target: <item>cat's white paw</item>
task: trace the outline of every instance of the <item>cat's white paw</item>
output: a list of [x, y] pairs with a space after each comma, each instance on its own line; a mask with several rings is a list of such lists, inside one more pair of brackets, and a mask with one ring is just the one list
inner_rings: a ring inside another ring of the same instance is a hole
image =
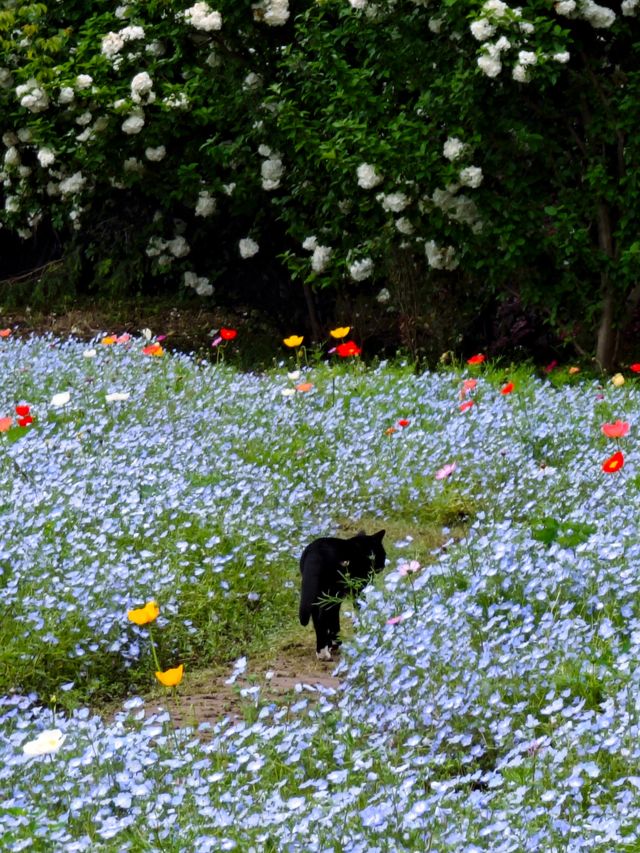
[[326, 646], [316, 653], [317, 659], [325, 661], [331, 661], [332, 659], [330, 648]]

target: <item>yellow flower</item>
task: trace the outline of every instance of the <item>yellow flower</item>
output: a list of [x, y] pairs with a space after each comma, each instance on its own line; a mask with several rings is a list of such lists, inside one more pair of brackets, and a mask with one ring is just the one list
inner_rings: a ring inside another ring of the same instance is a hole
[[155, 601], [149, 601], [142, 608], [134, 609], [127, 611], [128, 619], [138, 625], [143, 625], [154, 621], [159, 616], [159, 608]]
[[283, 343], [288, 347], [292, 348], [300, 346], [304, 340], [304, 336], [291, 335], [283, 340]]
[[625, 382], [625, 377], [620, 373], [616, 373], [611, 379], [612, 384], [616, 387], [622, 386]]
[[180, 664], [179, 666], [162, 672], [157, 670], [155, 674], [160, 683], [167, 687], [174, 687], [180, 684], [183, 677], [184, 665]]
[[568, 372], [569, 375], [574, 375], [580, 372], [580, 367], [576, 366], [571, 366], [573, 367], [569, 367]]
[[103, 338], [102, 337], [101, 344], [105, 346], [106, 346], [114, 344], [116, 342], [116, 338], [114, 335], [110, 335]]
[[352, 328], [348, 326], [346, 327], [338, 327], [330, 331], [330, 335], [335, 338], [341, 338], [346, 337], [349, 333]]

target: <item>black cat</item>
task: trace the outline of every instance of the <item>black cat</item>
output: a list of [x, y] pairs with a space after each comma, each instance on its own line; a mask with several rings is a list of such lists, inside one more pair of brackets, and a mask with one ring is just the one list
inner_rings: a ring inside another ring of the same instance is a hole
[[340, 630], [339, 615], [341, 601], [349, 592], [356, 593], [363, 588], [371, 577], [385, 567], [386, 555], [382, 542], [386, 530], [382, 530], [370, 536], [361, 533], [349, 539], [327, 537], [316, 539], [305, 548], [300, 560], [302, 578], [299, 617], [302, 625], [306, 626], [312, 618], [317, 640], [317, 657], [321, 660], [332, 660], [331, 651], [340, 645], [339, 634]]

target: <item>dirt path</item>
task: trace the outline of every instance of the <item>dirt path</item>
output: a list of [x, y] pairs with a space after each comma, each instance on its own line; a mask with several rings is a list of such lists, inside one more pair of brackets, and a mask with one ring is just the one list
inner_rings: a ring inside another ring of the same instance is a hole
[[[268, 661], [248, 659], [246, 671], [232, 684], [226, 683], [231, 673], [231, 666], [224, 672], [209, 670], [202, 670], [186, 675], [178, 695], [167, 703], [176, 726], [196, 726], [204, 722], [214, 723], [225, 717], [239, 720], [244, 718], [246, 709], [252, 705], [251, 695], [243, 694], [249, 688], [260, 686], [261, 703], [272, 701], [284, 704], [291, 700], [295, 701], [302, 694], [310, 696], [317, 692], [317, 688], [337, 688], [341, 681], [332, 674], [340, 661], [324, 662], [316, 661], [311, 642], [292, 640], [278, 649]], [[158, 694], [146, 700], [148, 712], [153, 713], [160, 704]]]

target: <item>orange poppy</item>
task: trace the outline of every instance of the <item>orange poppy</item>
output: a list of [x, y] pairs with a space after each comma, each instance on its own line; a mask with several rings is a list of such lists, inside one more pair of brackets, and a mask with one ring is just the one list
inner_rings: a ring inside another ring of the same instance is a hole
[[13, 423], [13, 417], [4, 417], [0, 419], [0, 432], [4, 432], [8, 431], [11, 427]]
[[617, 451], [603, 463], [602, 470], [606, 473], [612, 473], [617, 471], [623, 467], [624, 463], [624, 459], [623, 454], [619, 451]]
[[481, 364], [486, 360], [486, 356], [483, 354], [477, 354], [467, 359], [467, 363], [471, 365]]
[[184, 665], [181, 664], [177, 667], [169, 669], [163, 672], [159, 671], [154, 672], [157, 678], [165, 687], [174, 687], [180, 684], [183, 677]]
[[471, 408], [474, 404], [474, 400], [468, 400], [460, 405], [459, 407], [459, 411], [464, 412]]
[[299, 392], [306, 392], [310, 391], [313, 387], [313, 383], [307, 382], [306, 383], [302, 383], [294, 387]]
[[143, 354], [156, 357], [160, 357], [164, 355], [164, 351], [161, 345], [157, 343], [153, 343], [144, 347], [142, 351]]
[[613, 423], [606, 423], [601, 426], [601, 430], [606, 437], [613, 438], [620, 438], [625, 436], [628, 434], [630, 427], [629, 423], [619, 420]]
[[500, 393], [503, 395], [507, 395], [511, 393], [512, 393], [515, 387], [513, 382], [508, 382], [508, 383], [504, 385], [501, 389]]
[[159, 616], [159, 607], [155, 601], [149, 601], [142, 608], [132, 609], [127, 612], [128, 619], [138, 625], [143, 625], [154, 621]]
[[6, 328], [1, 330], [0, 331], [0, 338], [5, 338], [11, 335], [11, 330], [10, 328]]

